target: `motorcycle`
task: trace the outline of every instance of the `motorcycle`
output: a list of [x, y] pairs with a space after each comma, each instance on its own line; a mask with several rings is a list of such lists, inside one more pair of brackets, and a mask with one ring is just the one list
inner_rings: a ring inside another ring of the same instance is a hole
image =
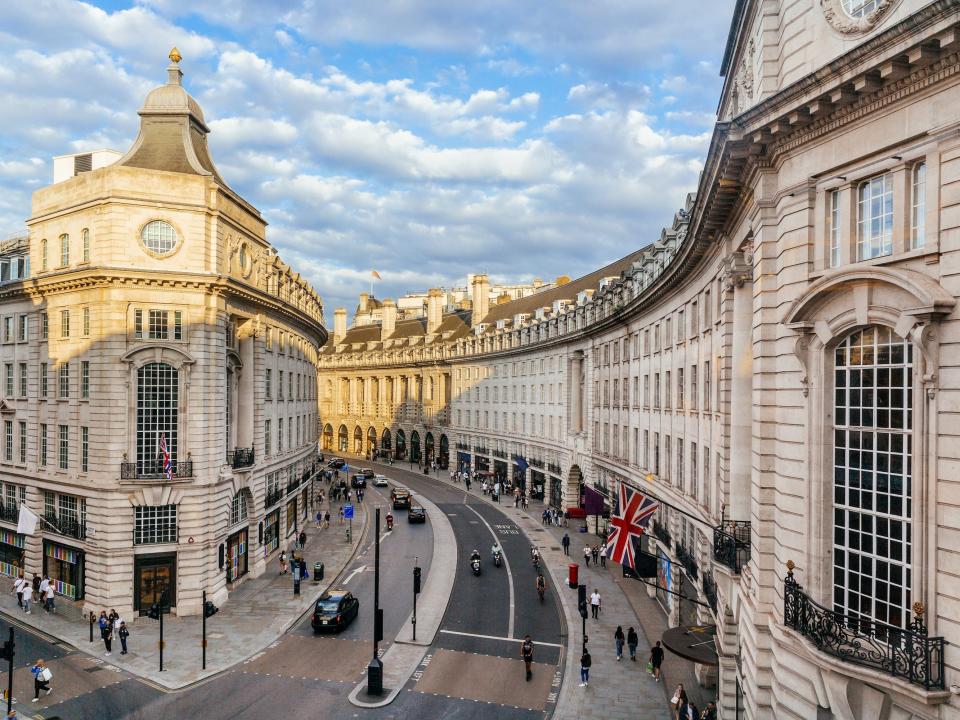
[[394, 518], [391, 516], [387, 516], [386, 521], [386, 526], [388, 531], [392, 531], [393, 530], [394, 522]]
[[498, 550], [493, 552], [493, 562], [496, 567], [501, 567], [502, 563], [502, 553]]
[[481, 573], [481, 566], [479, 557], [473, 557], [471, 561], [471, 565], [472, 571], [475, 576], [479, 576]]

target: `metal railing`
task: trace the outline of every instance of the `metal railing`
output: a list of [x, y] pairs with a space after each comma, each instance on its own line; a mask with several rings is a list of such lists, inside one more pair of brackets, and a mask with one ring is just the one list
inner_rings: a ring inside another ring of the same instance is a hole
[[72, 517], [59, 517], [55, 514], [51, 513], [46, 513], [45, 518], [44, 529], [53, 531], [59, 534], [80, 540], [84, 540], [86, 536], [86, 528], [84, 523]]
[[265, 507], [269, 507], [280, 501], [285, 495], [284, 489], [278, 486], [276, 488], [267, 490], [265, 498]]
[[231, 452], [228, 453], [228, 463], [235, 469], [245, 468], [253, 465], [255, 461], [255, 456], [254, 447], [248, 448], [236, 448]]
[[713, 577], [712, 572], [708, 571], [702, 575], [702, 585], [703, 593], [715, 617], [718, 611], [717, 587]]
[[542, 460], [531, 458], [528, 462], [530, 466], [540, 469], [544, 469], [544, 463]]
[[666, 527], [654, 519], [651, 525], [653, 535], [665, 544], [668, 548], [671, 547], [672, 539], [670, 532]]
[[505, 451], [499, 450], [494, 450], [492, 454], [496, 457], [502, 459], [507, 459], [507, 454]]
[[479, 454], [487, 455], [488, 454], [488, 450], [486, 447], [482, 446], [474, 446], [474, 451]]
[[793, 576], [794, 564], [790, 560], [787, 564], [788, 571], [784, 583], [784, 624], [812, 641], [818, 650], [847, 662], [877, 670], [931, 690], [944, 690], [944, 649], [945, 641], [943, 637], [929, 637], [923, 618], [925, 607], [919, 602], [913, 604], [913, 619], [906, 628], [889, 625], [858, 614], [844, 613], [826, 608], [808, 597]]
[[698, 579], [699, 570], [695, 555], [682, 544], [678, 542], [675, 548], [675, 554], [677, 559], [686, 570], [690, 578], [694, 579]]
[[751, 525], [749, 521], [740, 521], [726, 520], [714, 529], [714, 536], [713, 557], [719, 563], [738, 573], [750, 561], [751, 535]]
[[[134, 462], [121, 462], [121, 479], [126, 480], [149, 479], [166, 479], [166, 474], [163, 467], [163, 461]], [[192, 460], [180, 460], [172, 463], [172, 477], [178, 479], [193, 478]]]
[[0, 506], [0, 520], [13, 523], [18, 523], [19, 517], [19, 507], [17, 503], [5, 503]]
[[549, 472], [558, 475], [562, 473], [562, 469], [560, 465], [552, 463], [548, 463], [547, 468]]

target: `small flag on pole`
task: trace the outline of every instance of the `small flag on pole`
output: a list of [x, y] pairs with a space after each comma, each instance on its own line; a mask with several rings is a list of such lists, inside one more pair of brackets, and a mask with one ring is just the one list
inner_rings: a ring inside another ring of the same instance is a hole
[[375, 270], [371, 270], [371, 277], [377, 280], [382, 280], [382, 278], [380, 274]]
[[32, 535], [35, 533], [39, 518], [36, 514], [31, 511], [24, 503], [19, 504], [19, 511], [17, 533], [28, 535]]
[[172, 481], [172, 462], [165, 438], [165, 434], [161, 433], [159, 441], [159, 445], [163, 466], [163, 473], [168, 481]]

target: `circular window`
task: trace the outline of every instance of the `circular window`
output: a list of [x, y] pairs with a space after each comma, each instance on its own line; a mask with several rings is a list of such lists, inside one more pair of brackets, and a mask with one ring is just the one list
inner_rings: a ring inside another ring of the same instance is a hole
[[141, 239], [144, 246], [149, 251], [158, 255], [164, 255], [168, 254], [174, 250], [177, 244], [177, 235], [173, 226], [166, 222], [161, 220], [155, 220], [146, 224], [141, 231]]
[[853, 18], [862, 18], [868, 15], [877, 9], [882, 4], [883, 0], [842, 0], [842, 7], [846, 14]]

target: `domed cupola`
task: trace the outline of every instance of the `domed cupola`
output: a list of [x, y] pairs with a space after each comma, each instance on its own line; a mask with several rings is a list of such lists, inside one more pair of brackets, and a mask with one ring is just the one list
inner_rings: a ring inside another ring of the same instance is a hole
[[182, 86], [183, 74], [179, 66], [181, 56], [175, 47], [168, 55], [171, 63], [167, 70], [167, 83], [156, 88], [148, 94], [140, 111], [141, 122], [139, 134], [131, 149], [115, 165], [136, 167], [192, 174], [213, 176], [220, 184], [225, 185], [210, 156], [206, 137], [209, 131], [204, 119], [203, 111], [197, 102]]

